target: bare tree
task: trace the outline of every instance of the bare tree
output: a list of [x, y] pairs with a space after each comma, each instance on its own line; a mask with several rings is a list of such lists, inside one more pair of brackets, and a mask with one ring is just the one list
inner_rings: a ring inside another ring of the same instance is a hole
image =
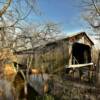
[[[98, 42], [100, 42], [100, 0], [90, 0], [86, 1], [88, 0], [83, 0], [82, 4], [85, 6], [83, 6], [85, 10], [86, 11], [84, 15], [84, 19], [88, 22], [94, 32], [95, 34], [95, 32], [99, 34], [98, 35], [96, 34], [98, 37]], [[98, 53], [99, 51], [98, 55], [97, 66], [97, 76], [98, 84], [100, 84], [100, 49], [99, 47]]]
[[36, 0], [22, 0], [24, 1], [18, 0], [1, 0], [0, 3], [0, 48], [12, 48], [14, 40], [16, 36], [19, 32], [20, 31], [24, 30], [23, 29], [22, 24], [26, 22], [25, 21], [32, 11], [36, 13], [36, 12], [40, 12], [35, 9], [37, 9], [36, 4]]
[[16, 40], [16, 37], [20, 30], [22, 31], [23, 27], [22, 29], [22, 24], [25, 23], [25, 20], [33, 10], [34, 11], [36, 12], [35, 9], [36, 0], [23, 0], [23, 3], [22, 0], [0, 0], [0, 51], [4, 50], [4, 49], [8, 48], [12, 49], [14, 44], [15, 38]]
[[[57, 34], [58, 36], [61, 32], [61, 30], [59, 24], [53, 22], [49, 22], [44, 24], [39, 24], [37, 25], [33, 23], [31, 24], [26, 22], [29, 15], [35, 12], [35, 13], [40, 15], [42, 13], [40, 13], [36, 4], [36, 1], [38, 0], [4, 0], [6, 1], [2, 0], [2, 2], [0, 2], [2, 5], [3, 6], [1, 10], [0, 8], [0, 50], [3, 52], [0, 52], [0, 59], [1, 57], [4, 61], [2, 62], [4, 66], [4, 62], [8, 60], [12, 53], [8, 53], [8, 51], [10, 52], [10, 50], [23, 50], [36, 47], [37, 46], [42, 45], [48, 42], [53, 41], [57, 39]], [[27, 96], [27, 86], [29, 75], [29, 70], [31, 66], [30, 65], [31, 61], [28, 60], [26, 71], [26, 77], [23, 73], [24, 77], [25, 85], [25, 93]], [[20, 69], [17, 70], [20, 71]]]
[[13, 42], [13, 48], [16, 49], [16, 48], [18, 49], [19, 47], [19, 50], [22, 46], [22, 49], [26, 49], [33, 48], [37, 46], [44, 45], [45, 43], [53, 41], [57, 39], [57, 36], [58, 38], [60, 34], [61, 36], [61, 29], [59, 25], [59, 24], [53, 22], [49, 22], [47, 23], [39, 24], [35, 25], [37, 24], [31, 24], [31, 26], [26, 25], [26, 26], [23, 27], [23, 31], [22, 29], [21, 32], [17, 34], [17, 35]]
[[[0, 70], [0, 78], [1, 78], [4, 76], [2, 75], [5, 62], [5, 61], [9, 60], [9, 58], [11, 55], [10, 56], [8, 52], [11, 52], [11, 49], [13, 49], [14, 42], [18, 42], [19, 41], [15, 41], [16, 37], [18, 38], [18, 33], [22, 33], [23, 29], [22, 25], [25, 21], [26, 19], [32, 11], [36, 13], [37, 11], [34, 9], [36, 8], [35, 4], [36, 0], [23, 0], [23, 3], [22, 0], [0, 0], [0, 8], [1, 6], [0, 11], [0, 66], [2, 70]], [[24, 39], [26, 40], [26, 36]]]
[[[10, 0], [8, 5], [8, 3], [7, 2], [6, 9], [3, 7], [4, 8], [0, 10], [1, 11], [0, 22], [0, 50], [2, 51], [0, 56], [3, 60], [3, 64], [4, 66], [4, 61], [8, 61], [8, 60], [11, 55], [10, 54], [9, 56], [8, 49], [10, 53], [10, 50], [21, 50], [36, 47], [34, 46], [38, 46], [50, 41], [52, 41], [56, 39], [57, 34], [59, 35], [61, 30], [60, 29], [59, 25], [55, 23], [51, 22], [50, 22], [43, 24], [36, 25], [34, 24], [30, 26], [29, 23], [26, 23], [26, 20], [28, 17], [32, 12], [32, 11], [36, 13], [36, 14], [40, 14], [40, 13], [37, 8], [36, 4], [36, 0]], [[31, 61], [29, 61], [26, 70], [26, 75], [22, 74], [24, 75], [25, 87], [25, 93], [27, 96], [27, 86], [29, 75], [29, 71], [30, 67], [29, 63], [31, 63]], [[1, 3], [3, 3], [3, 0], [0, 2]], [[20, 71], [20, 69], [17, 70]], [[4, 5], [5, 6], [6, 2]]]

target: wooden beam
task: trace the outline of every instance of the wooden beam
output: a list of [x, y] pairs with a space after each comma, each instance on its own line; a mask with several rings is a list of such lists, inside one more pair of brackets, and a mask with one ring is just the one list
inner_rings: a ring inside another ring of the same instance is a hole
[[66, 65], [65, 68], [77, 68], [89, 66], [93, 65], [93, 63], [88, 63], [86, 64], [78, 64], [70, 65]]

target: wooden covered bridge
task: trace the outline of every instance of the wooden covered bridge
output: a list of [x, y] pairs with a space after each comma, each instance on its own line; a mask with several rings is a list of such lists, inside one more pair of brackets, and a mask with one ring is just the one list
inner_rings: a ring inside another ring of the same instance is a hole
[[28, 58], [31, 54], [32, 60], [31, 66], [35, 68], [39, 68], [43, 70], [45, 72], [51, 73], [56, 72], [60, 69], [63, 69], [65, 67], [68, 71], [70, 68], [75, 69], [75, 68], [81, 71], [82, 68], [86, 68], [86, 70], [90, 70], [93, 65], [92, 58], [92, 48], [94, 44], [87, 34], [85, 32], [81, 32], [76, 34], [54, 41], [50, 42], [34, 48], [32, 49], [25, 50], [21, 51], [17, 51], [13, 53], [16, 54], [18, 59], [18, 63], [25, 64], [26, 62], [27, 56]]
[[[88, 77], [89, 80], [91, 76], [93, 76], [93, 71], [94, 69], [91, 55], [92, 49], [92, 48], [94, 44], [85, 32], [82, 32], [75, 34], [71, 36], [65, 37], [65, 38], [50, 42], [40, 46], [36, 47], [32, 49], [19, 51], [14, 52], [14, 54], [16, 57], [17, 58], [16, 61], [14, 61], [12, 65], [14, 68], [14, 66], [17, 67], [17, 63], [22, 70], [25, 70], [27, 67], [27, 57], [31, 65], [29, 66], [32, 68], [38, 69], [41, 70], [37, 73], [33, 71], [32, 73], [37, 75], [38, 74], [40, 75], [40, 73], [48, 73], [49, 76], [49, 74], [58, 73], [62, 74], [64, 68], [65, 71], [66, 69], [66, 77], [71, 75], [71, 76], [75, 78], [80, 77], [80, 75], [84, 77], [84, 76]], [[9, 80], [12, 76], [13, 78], [13, 73], [9, 73], [10, 72], [13, 72], [13, 70], [12, 71], [8, 63], [7, 67], [5, 67], [5, 74], [7, 74], [8, 73], [10, 77]], [[34, 75], [30, 74], [32, 76], [32, 80], [34, 80]], [[39, 92], [35, 86], [36, 85], [32, 86]], [[16, 72], [16, 70], [14, 70], [14, 72], [15, 74]], [[43, 85], [44, 87], [47, 85]], [[8, 70], [9, 68], [9, 71]], [[92, 74], [91, 73], [92, 71]], [[37, 78], [38, 80], [38, 77]], [[19, 81], [18, 82], [19, 84]], [[23, 81], [22, 82], [23, 84]]]

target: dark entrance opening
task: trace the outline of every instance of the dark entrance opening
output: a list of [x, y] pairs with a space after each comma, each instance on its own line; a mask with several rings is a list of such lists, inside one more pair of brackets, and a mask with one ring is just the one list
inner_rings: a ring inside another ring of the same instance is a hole
[[90, 63], [91, 61], [91, 48], [87, 45], [79, 43], [74, 43], [72, 47], [72, 64], [77, 64], [80, 63], [78, 64]]

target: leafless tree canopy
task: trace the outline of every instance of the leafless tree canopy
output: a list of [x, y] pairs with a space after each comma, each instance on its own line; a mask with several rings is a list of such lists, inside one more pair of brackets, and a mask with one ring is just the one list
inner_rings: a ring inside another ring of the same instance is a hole
[[30, 16], [30, 14], [34, 13], [38, 15], [40, 15], [40, 11], [38, 9], [37, 0], [2, 0], [2, 2], [0, 2], [2, 6], [0, 10], [1, 15], [0, 18], [0, 48], [9, 47], [12, 49], [18, 48], [21, 47], [21, 49], [27, 49], [27, 47], [34, 47], [35, 44], [42, 43], [45, 41], [49, 41], [57, 37], [55, 36], [60, 33], [60, 30], [58, 24], [51, 22], [50, 22], [43, 24], [39, 24], [37, 25], [31, 22], [32, 26], [30, 26], [30, 23], [26, 22], [28, 17]]
[[[98, 33], [98, 37], [100, 38], [100, 0], [83, 0], [83, 2], [82, 3], [85, 10], [84, 18], [89, 24], [93, 30], [94, 32]], [[96, 64], [97, 62], [97, 78], [98, 82], [97, 82], [99, 85], [100, 81], [100, 48], [98, 51], [97, 59]], [[100, 39], [97, 40], [100, 42]]]
[[82, 5], [84, 6], [82, 6], [85, 10], [84, 19], [88, 21], [88, 23], [93, 27], [91, 28], [98, 29], [100, 28], [100, 1], [98, 0], [87, 0], [89, 1], [85, 0], [82, 0]]

